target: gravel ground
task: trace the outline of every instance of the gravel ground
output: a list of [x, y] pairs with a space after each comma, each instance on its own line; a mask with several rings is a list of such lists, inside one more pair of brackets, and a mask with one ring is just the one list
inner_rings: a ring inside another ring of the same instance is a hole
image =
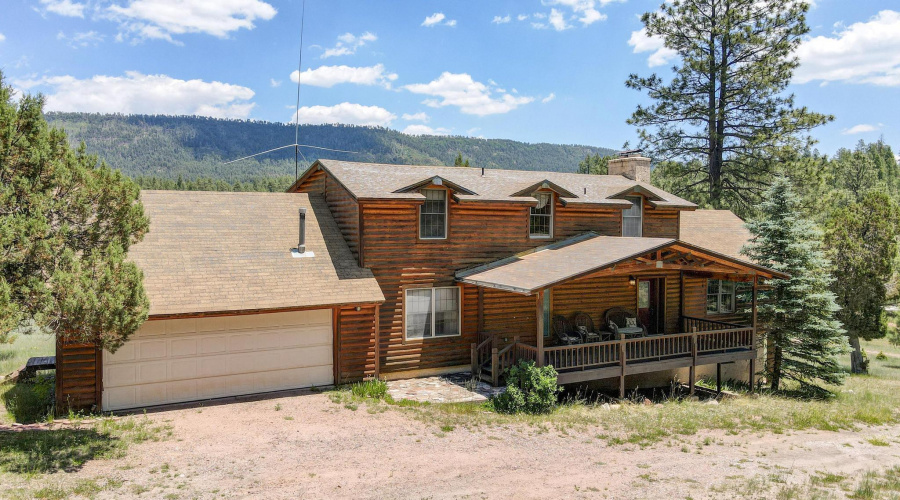
[[[800, 432], [781, 435], [707, 433], [643, 449], [628, 445], [610, 446], [596, 437], [600, 429], [553, 431], [527, 426], [498, 426], [446, 431], [413, 418], [401, 409], [371, 410], [362, 404], [354, 411], [331, 401], [325, 393], [306, 393], [289, 397], [198, 408], [189, 408], [149, 414], [147, 418], [172, 426], [173, 438], [131, 446], [124, 459], [91, 461], [78, 471], [54, 474], [36, 480], [73, 484], [85, 479], [114, 480], [117, 486], [99, 492], [99, 498], [514, 498], [687, 498], [733, 498], [739, 494], [759, 498], [775, 494], [760, 488], [807, 481], [817, 470], [845, 475], [900, 464], [900, 427], [865, 428], [857, 432]], [[890, 446], [875, 446], [866, 440], [875, 436], [889, 440]]]

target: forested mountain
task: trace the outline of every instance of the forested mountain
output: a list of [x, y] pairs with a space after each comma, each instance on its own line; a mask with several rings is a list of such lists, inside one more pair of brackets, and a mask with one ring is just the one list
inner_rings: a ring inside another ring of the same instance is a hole
[[[294, 154], [291, 148], [228, 165], [223, 162], [294, 143], [294, 127], [288, 124], [187, 116], [114, 115], [78, 113], [47, 113], [47, 121], [54, 126], [64, 128], [74, 145], [84, 140], [88, 151], [130, 176], [190, 180], [202, 178], [249, 182], [265, 176], [294, 176]], [[460, 153], [474, 167], [562, 171], [574, 172], [587, 155], [613, 153], [610, 149], [578, 145], [534, 144], [498, 139], [483, 139], [455, 136], [410, 136], [391, 129], [340, 125], [303, 125], [300, 131], [300, 143], [355, 152], [351, 154], [305, 148], [301, 150], [308, 162], [323, 158], [384, 163], [452, 165]]]

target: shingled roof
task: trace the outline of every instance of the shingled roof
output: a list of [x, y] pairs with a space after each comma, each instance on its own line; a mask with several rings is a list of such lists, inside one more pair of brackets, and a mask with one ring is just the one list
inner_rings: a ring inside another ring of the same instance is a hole
[[750, 241], [751, 235], [743, 220], [729, 210], [699, 210], [690, 212], [680, 212], [680, 237], [682, 241], [704, 247], [722, 254], [741, 259], [746, 259], [740, 252], [741, 248]]
[[758, 273], [765, 277], [788, 278], [783, 273], [683, 241], [664, 238], [603, 236], [594, 233], [586, 233], [471, 269], [456, 272], [457, 281], [482, 287], [494, 288], [528, 295], [538, 290], [572, 280], [603, 269], [613, 268], [619, 264], [658, 250], [673, 248], [682, 250], [694, 255], [713, 259], [729, 267]]
[[[144, 271], [144, 286], [150, 299], [150, 316], [221, 312], [274, 310], [302, 307], [381, 302], [385, 299], [370, 270], [360, 268], [345, 242], [324, 200], [316, 195], [277, 193], [259, 193], [142, 191], [141, 199], [151, 222], [150, 231], [144, 239], [129, 250], [129, 257]], [[294, 258], [289, 250], [298, 243], [298, 210], [301, 206], [307, 208], [306, 247], [314, 257]]]
[[415, 188], [435, 179], [457, 191], [456, 196], [460, 201], [476, 200], [536, 203], [535, 198], [525, 193], [545, 185], [561, 193], [560, 197], [565, 203], [578, 204], [595, 204], [626, 208], [631, 205], [622, 199], [625, 194], [636, 190], [648, 194], [648, 202], [660, 208], [673, 208], [694, 209], [697, 205], [648, 184], [634, 181], [619, 175], [593, 175], [557, 172], [491, 169], [485, 169], [470, 167], [376, 164], [320, 159], [311, 166], [298, 182], [302, 183], [305, 177], [320, 167], [327, 171], [357, 199], [425, 199]]

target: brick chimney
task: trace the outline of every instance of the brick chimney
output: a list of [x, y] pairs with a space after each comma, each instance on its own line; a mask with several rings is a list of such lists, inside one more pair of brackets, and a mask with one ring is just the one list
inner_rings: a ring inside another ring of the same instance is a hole
[[608, 161], [608, 171], [609, 175], [621, 175], [629, 179], [639, 182], [650, 183], [650, 159], [640, 155], [641, 149], [619, 152], [619, 157]]

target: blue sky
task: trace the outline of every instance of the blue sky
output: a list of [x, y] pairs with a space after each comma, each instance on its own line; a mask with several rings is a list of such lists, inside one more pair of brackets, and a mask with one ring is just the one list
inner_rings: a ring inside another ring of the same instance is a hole
[[[573, 143], [617, 148], [636, 139], [636, 130], [624, 122], [644, 96], [623, 86], [629, 73], [667, 75], [670, 57], [657, 41], [642, 36], [639, 14], [659, 7], [660, 0], [391, 0], [307, 0], [300, 119], [309, 123], [336, 122], [382, 125], [411, 133], [443, 133], [538, 142]], [[5, 0], [0, 23], [0, 67], [16, 89], [47, 94], [49, 110], [137, 113], [188, 114], [281, 121], [293, 120], [301, 10], [301, 0]], [[797, 94], [797, 103], [836, 116], [836, 121], [813, 132], [823, 153], [882, 137], [900, 149], [900, 3], [895, 0], [817, 0], [808, 18], [812, 31], [797, 54], [803, 63], [789, 90]]]

